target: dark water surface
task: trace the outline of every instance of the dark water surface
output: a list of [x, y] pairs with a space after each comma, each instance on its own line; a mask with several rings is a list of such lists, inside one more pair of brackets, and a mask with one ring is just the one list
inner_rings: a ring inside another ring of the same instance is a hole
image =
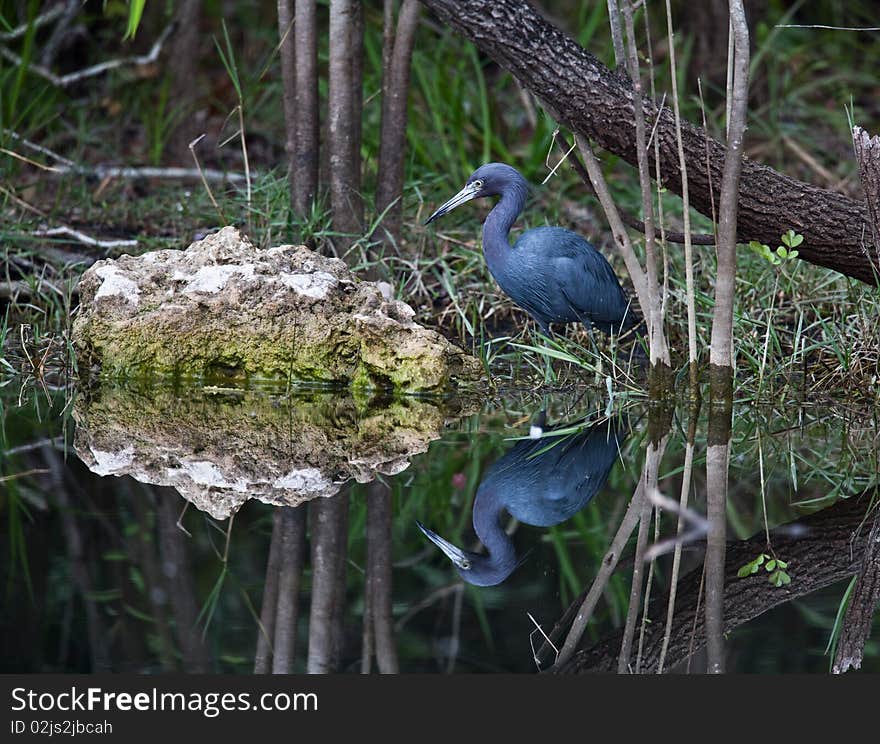
[[[1, 390], [0, 544], [2, 593], [0, 672], [92, 671], [283, 671], [532, 672], [552, 665], [556, 652], [544, 640], [594, 580], [643, 472], [646, 447], [669, 430], [656, 495], [679, 502], [688, 426], [687, 410], [659, 412], [637, 401], [613, 401], [576, 391], [556, 396], [500, 395], [493, 400], [359, 399], [319, 391], [284, 395], [258, 391], [105, 389], [55, 393], [11, 383]], [[873, 410], [787, 401], [773, 406], [737, 405], [734, 410], [726, 526], [722, 643], [725, 669], [732, 672], [827, 672], [844, 617], [842, 602], [858, 570], [874, 515], [869, 513], [878, 471], [877, 428]], [[674, 616], [665, 663], [666, 671], [706, 671], [703, 564], [706, 542], [706, 414], [695, 429], [694, 464]], [[616, 669], [630, 602], [636, 537], [634, 532], [582, 638], [577, 668]], [[655, 670], [663, 640], [673, 559], [671, 544], [651, 563], [639, 561], [642, 577], [650, 575], [649, 616], [635, 615], [628, 669]], [[659, 525], [647, 521], [642, 531], [647, 546], [675, 536], [678, 518], [665, 501]], [[880, 671], [880, 645], [876, 631], [865, 648], [864, 670]], [[736, 571], [764, 553], [768, 556], [744, 579]], [[560, 648], [572, 613], [552, 640]], [[465, 567], [458, 570], [429, 536]]]

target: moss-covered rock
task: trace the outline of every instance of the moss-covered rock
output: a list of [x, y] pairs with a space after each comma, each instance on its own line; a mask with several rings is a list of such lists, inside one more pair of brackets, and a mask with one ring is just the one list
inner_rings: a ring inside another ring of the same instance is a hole
[[446, 424], [476, 407], [457, 400], [404, 397], [366, 403], [353, 397], [321, 393], [281, 396], [249, 391], [137, 389], [101, 386], [96, 392], [79, 394], [74, 406], [76, 453], [91, 470], [101, 475], [129, 475], [142, 482], [173, 487], [188, 501], [220, 520], [236, 512], [249, 497], [274, 505], [294, 506], [313, 498], [334, 496], [347, 481], [368, 482], [378, 474], [394, 475], [408, 467], [412, 456], [426, 451], [430, 442], [440, 437]]
[[326, 258], [302, 246], [280, 246], [260, 251], [233, 227], [228, 227], [182, 250], [165, 250], [97, 262], [83, 276], [79, 286], [81, 305], [72, 330], [80, 371], [112, 379], [168, 378], [244, 384], [256, 380], [327, 382], [414, 392], [435, 392], [478, 381], [483, 374], [479, 362], [434, 331], [413, 323], [414, 312], [408, 305], [392, 298], [388, 285], [358, 280], [340, 260]]

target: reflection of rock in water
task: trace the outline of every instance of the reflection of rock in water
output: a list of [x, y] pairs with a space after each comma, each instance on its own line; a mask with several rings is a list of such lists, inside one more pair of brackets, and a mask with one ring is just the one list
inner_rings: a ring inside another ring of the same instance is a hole
[[137, 392], [126, 389], [103, 389], [93, 399], [81, 395], [74, 409], [76, 453], [98, 475], [129, 475], [142, 482], [173, 487], [198, 508], [221, 520], [231, 515], [250, 497], [270, 504], [294, 506], [313, 498], [333, 496], [349, 478], [366, 483], [378, 474], [393, 475], [407, 468], [413, 455], [425, 452], [431, 440], [438, 439], [447, 420], [456, 415], [454, 402], [408, 398], [393, 399], [381, 408], [361, 405], [354, 398], [320, 394], [285, 398], [252, 392], [218, 395], [202, 390]]

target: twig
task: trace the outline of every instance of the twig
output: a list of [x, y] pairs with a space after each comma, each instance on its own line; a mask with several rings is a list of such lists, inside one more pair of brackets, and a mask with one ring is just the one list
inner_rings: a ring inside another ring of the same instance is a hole
[[859, 32], [873, 32], [880, 31], [880, 27], [845, 27], [825, 25], [815, 24], [778, 24], [773, 27], [776, 28], [801, 28], [820, 29]]
[[4, 57], [18, 66], [24, 65], [30, 72], [45, 79], [57, 87], [66, 87], [87, 78], [96, 76], [117, 68], [128, 65], [142, 66], [154, 63], [157, 59], [165, 42], [174, 29], [175, 25], [170, 23], [160, 35], [147, 54], [138, 56], [110, 60], [61, 76], [57, 75], [50, 70], [38, 64], [25, 64], [21, 57], [5, 47], [0, 47], [0, 56]]
[[64, 5], [59, 5], [38, 16], [31, 22], [22, 24], [8, 31], [0, 32], [0, 41], [11, 41], [23, 36], [31, 25], [35, 28], [39, 28], [53, 21], [66, 11]]
[[40, 237], [46, 237], [67, 236], [72, 238], [82, 244], [100, 248], [111, 248], [134, 247], [138, 245], [137, 239], [97, 239], [68, 226], [60, 226], [54, 228], [36, 231], [30, 234]]

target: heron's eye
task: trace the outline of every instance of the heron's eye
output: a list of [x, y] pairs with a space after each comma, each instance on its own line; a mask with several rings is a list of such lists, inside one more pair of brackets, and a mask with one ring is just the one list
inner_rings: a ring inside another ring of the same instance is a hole
[[483, 187], [483, 181], [481, 180], [475, 180], [472, 184], [474, 189], [477, 190], [481, 190]]
[[460, 566], [463, 570], [467, 570], [470, 569], [471, 565], [469, 561], [465, 559], [463, 561], [462, 559]]

